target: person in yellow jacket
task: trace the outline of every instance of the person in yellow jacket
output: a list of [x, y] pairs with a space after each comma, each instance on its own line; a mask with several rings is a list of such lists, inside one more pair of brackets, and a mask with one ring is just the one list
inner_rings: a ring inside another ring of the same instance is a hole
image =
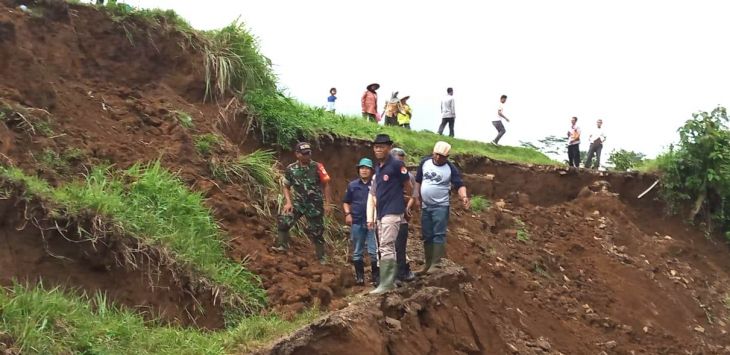
[[397, 118], [398, 125], [403, 128], [411, 130], [410, 125], [412, 114], [411, 107], [407, 104], [407, 100], [408, 100], [410, 96], [405, 96], [400, 100], [401, 106], [400, 112], [398, 113]]

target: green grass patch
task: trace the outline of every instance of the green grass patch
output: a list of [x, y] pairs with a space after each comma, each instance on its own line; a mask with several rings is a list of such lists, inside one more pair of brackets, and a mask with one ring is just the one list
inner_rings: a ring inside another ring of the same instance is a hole
[[231, 290], [225, 302], [236, 305], [238, 310], [253, 312], [260, 310], [265, 306], [265, 292], [258, 277], [226, 257], [221, 232], [209, 209], [203, 205], [203, 196], [189, 190], [177, 176], [163, 168], [158, 161], [150, 164], [137, 164], [124, 171], [96, 168], [89, 173], [84, 181], [67, 183], [58, 187], [51, 187], [43, 180], [27, 175], [15, 168], [0, 167], [0, 175], [11, 181], [24, 183], [29, 193], [54, 202], [63, 210], [58, 213], [73, 215], [88, 211], [110, 218], [119, 231], [140, 239], [142, 243], [167, 249], [172, 253], [175, 259], [189, 266], [207, 278]]
[[57, 288], [48, 290], [40, 286], [30, 287], [17, 284], [10, 288], [0, 289], [0, 327], [15, 340], [14, 348], [24, 354], [187, 354], [219, 354], [249, 351], [310, 322], [319, 314], [315, 311], [307, 311], [290, 322], [273, 315], [250, 317], [223, 331], [210, 332], [187, 328], [160, 325], [156, 322], [146, 322], [137, 314], [112, 304], [101, 294], [89, 296], [65, 292]]
[[194, 124], [192, 116], [186, 112], [182, 111], [174, 111], [173, 113], [176, 118], [182, 127], [186, 128], [190, 128], [194, 127]]
[[221, 137], [216, 134], [212, 133], [208, 133], [195, 137], [195, 147], [198, 152], [202, 155], [206, 156], [211, 154], [213, 150], [214, 150], [220, 146], [222, 140]]
[[331, 135], [371, 140], [379, 133], [388, 133], [397, 146], [401, 147], [412, 157], [426, 156], [431, 154], [435, 142], [442, 140], [452, 144], [452, 154], [467, 154], [488, 157], [505, 161], [542, 164], [557, 164], [545, 155], [535, 150], [521, 147], [495, 146], [487, 143], [452, 138], [425, 131], [413, 131], [395, 127], [386, 127], [368, 122], [357, 116], [334, 115], [319, 108], [315, 108], [302, 104], [279, 93], [275, 94], [263, 91], [249, 91], [245, 97], [245, 101], [253, 110], [257, 118], [257, 124], [262, 134], [264, 142], [288, 149], [298, 140], [315, 140], [324, 135]]
[[516, 238], [518, 241], [526, 243], [530, 241], [530, 236], [526, 225], [521, 219], [517, 218], [514, 221], [517, 228], [517, 233]]
[[257, 198], [257, 203], [255, 205], [259, 213], [268, 216], [272, 216], [271, 206], [275, 200], [276, 191], [279, 185], [280, 173], [275, 167], [276, 160], [274, 151], [258, 150], [250, 154], [233, 159], [226, 158], [222, 159], [211, 159], [210, 164], [210, 168], [214, 177], [227, 182], [241, 185], [251, 194]]
[[475, 213], [479, 213], [484, 211], [488, 209], [491, 205], [491, 201], [483, 196], [479, 195], [474, 195], [471, 199], [471, 211]]
[[219, 30], [205, 32], [204, 37], [207, 41], [204, 47], [206, 98], [223, 97], [229, 94], [240, 94], [247, 90], [263, 89], [272, 93], [275, 89], [277, 79], [272, 68], [272, 62], [260, 52], [257, 40], [246, 28], [244, 24], [237, 20], [227, 26]]

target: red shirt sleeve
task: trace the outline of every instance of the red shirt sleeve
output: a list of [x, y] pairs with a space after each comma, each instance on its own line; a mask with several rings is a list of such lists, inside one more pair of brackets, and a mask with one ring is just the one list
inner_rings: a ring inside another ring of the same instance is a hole
[[317, 170], [320, 180], [323, 184], [329, 183], [331, 179], [322, 163], [317, 163]]

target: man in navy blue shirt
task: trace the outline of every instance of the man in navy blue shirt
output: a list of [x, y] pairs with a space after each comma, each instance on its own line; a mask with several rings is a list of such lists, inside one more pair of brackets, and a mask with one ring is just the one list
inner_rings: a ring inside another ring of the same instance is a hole
[[378, 162], [375, 173], [375, 188], [371, 188], [367, 214], [368, 228], [373, 230], [377, 223], [378, 232], [380, 259], [380, 282], [377, 288], [369, 293], [373, 294], [382, 294], [393, 289], [397, 271], [395, 243], [406, 209], [404, 195], [405, 191], [410, 195], [412, 189], [409, 172], [403, 162], [392, 157], [390, 153], [393, 142], [387, 134], [378, 134], [373, 142], [374, 153]]
[[359, 161], [357, 166], [359, 177], [349, 183], [343, 201], [343, 210], [345, 214], [345, 220], [346, 224], [351, 226], [351, 236], [353, 247], [353, 257], [352, 259], [355, 271], [355, 279], [357, 285], [364, 285], [364, 267], [363, 250], [366, 246], [370, 259], [373, 285], [377, 285], [379, 275], [377, 255], [377, 249], [374, 230], [369, 230], [367, 224], [366, 208], [374, 170], [371, 159], [364, 158]]

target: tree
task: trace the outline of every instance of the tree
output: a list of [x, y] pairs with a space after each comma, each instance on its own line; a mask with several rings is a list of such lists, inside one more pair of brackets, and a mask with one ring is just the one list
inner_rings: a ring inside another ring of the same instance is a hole
[[625, 171], [636, 168], [644, 161], [645, 155], [642, 153], [621, 149], [619, 150], [614, 150], [611, 152], [607, 161], [609, 164], [613, 165], [615, 170], [621, 171]]
[[534, 143], [521, 141], [520, 143], [522, 147], [534, 149], [539, 151], [551, 158], [555, 159], [559, 159], [565, 156], [566, 152], [567, 142], [568, 141], [567, 137], [559, 137], [554, 135], [550, 135], [543, 138]]
[[718, 107], [710, 113], [704, 112], [697, 113], [679, 129], [680, 140], [676, 147], [670, 147], [669, 152], [657, 158], [662, 176], [663, 196], [676, 209], [679, 203], [690, 201], [694, 201], [688, 217], [693, 221], [702, 210], [708, 217], [708, 231], [713, 228], [711, 224], [713, 220], [719, 222], [722, 228], [730, 226], [730, 210], [727, 206], [730, 201], [730, 132], [727, 128], [728, 118], [726, 108]]

